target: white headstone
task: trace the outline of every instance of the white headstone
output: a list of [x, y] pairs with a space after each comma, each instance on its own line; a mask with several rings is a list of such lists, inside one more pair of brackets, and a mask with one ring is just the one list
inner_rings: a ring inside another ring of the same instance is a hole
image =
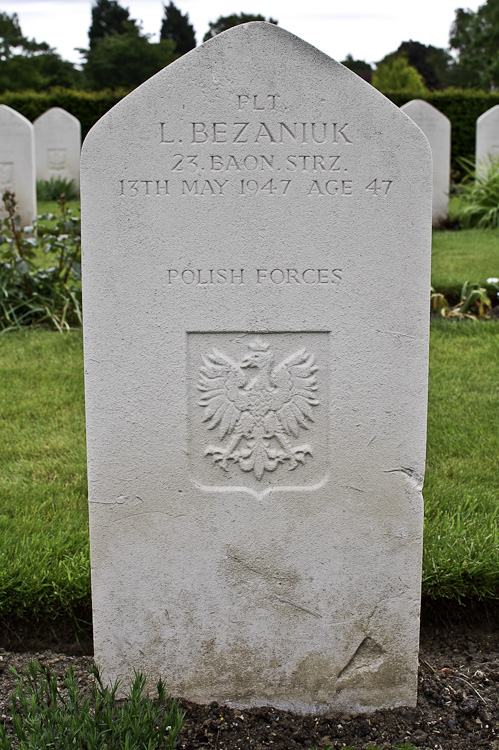
[[23, 226], [31, 224], [36, 216], [36, 197], [34, 147], [34, 132], [32, 124], [22, 115], [6, 105], [0, 105], [0, 218], [6, 217], [1, 196], [6, 190], [14, 191], [18, 205], [18, 210]]
[[370, 85], [305, 42], [274, 25], [256, 23], [235, 27], [186, 55], [143, 84], [105, 115], [89, 134], [82, 152], [82, 190], [87, 428], [95, 657], [107, 680], [142, 670], [153, 680], [162, 675], [171, 693], [202, 703], [217, 701], [240, 707], [266, 705], [303, 712], [324, 712], [333, 709], [368, 711], [381, 706], [414, 705], [416, 693], [422, 538], [422, 493], [425, 446], [431, 216], [431, 158], [428, 143], [414, 123]]
[[499, 105], [495, 105], [478, 117], [476, 127], [476, 168], [479, 173], [483, 171], [489, 166], [491, 159], [495, 160], [499, 160]]
[[451, 122], [444, 114], [427, 102], [418, 99], [407, 102], [400, 109], [413, 120], [421, 129], [430, 143], [433, 163], [433, 186], [432, 215], [433, 225], [438, 226], [448, 218], [448, 213], [450, 178], [451, 134]]
[[74, 181], [75, 188], [79, 191], [79, 170], [81, 139], [81, 128], [79, 120], [70, 113], [59, 107], [53, 107], [34, 120], [36, 155], [36, 180], [49, 180], [53, 178], [61, 178]]

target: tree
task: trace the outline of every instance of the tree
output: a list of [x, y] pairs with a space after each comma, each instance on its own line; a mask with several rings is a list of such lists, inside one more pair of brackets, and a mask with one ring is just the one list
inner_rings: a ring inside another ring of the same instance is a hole
[[414, 95], [419, 96], [423, 96], [427, 91], [422, 77], [414, 67], [410, 66], [407, 60], [404, 56], [400, 56], [390, 55], [378, 64], [372, 78], [372, 84], [378, 89], [382, 91], [398, 91], [402, 90], [409, 91]]
[[455, 12], [455, 18], [450, 33], [450, 47], [457, 51], [457, 67], [460, 85], [467, 87], [474, 87], [488, 90], [499, 87], [499, 0], [489, 0], [475, 11], [458, 8]]
[[140, 29], [136, 21], [130, 18], [129, 10], [121, 6], [117, 0], [96, 0], [95, 4], [92, 8], [92, 21], [88, 33], [90, 50], [94, 48], [97, 42], [107, 37], [134, 32], [138, 35], [140, 34]]
[[127, 33], [115, 34], [100, 39], [87, 53], [87, 59], [83, 69], [89, 87], [95, 90], [120, 87], [131, 89], [143, 82], [176, 59], [175, 46], [171, 40], [162, 40], [157, 43], [150, 43], [146, 36], [131, 31]]
[[370, 64], [362, 60], [355, 60], [350, 53], [348, 54], [345, 60], [343, 60], [341, 64], [353, 71], [362, 78], [370, 83], [372, 79], [373, 70]]
[[164, 11], [164, 16], [161, 27], [160, 36], [160, 40], [172, 40], [175, 44], [175, 50], [178, 55], [182, 55], [195, 48], [196, 42], [194, 28], [189, 22], [188, 14], [183, 15], [171, 0], [168, 6], [163, 5]]
[[64, 60], [45, 42], [40, 43], [26, 37], [22, 33], [17, 14], [11, 16], [0, 11], [0, 91], [19, 91], [27, 89], [41, 91], [54, 86], [75, 87], [81, 84], [82, 73], [76, 69], [73, 64]]
[[411, 40], [402, 43], [393, 55], [399, 56], [404, 55], [410, 65], [418, 71], [422, 77], [427, 88], [434, 90], [443, 89], [452, 84], [452, 77], [454, 61], [452, 57], [446, 50], [429, 45], [425, 45], [415, 41]]
[[35, 56], [15, 55], [4, 61], [0, 61], [0, 92], [7, 91], [22, 91], [26, 90], [43, 91], [53, 87], [78, 88], [83, 87], [83, 77], [81, 71], [77, 70], [72, 63], [61, 59], [56, 53], [51, 52]]
[[23, 35], [20, 26], [18, 17], [16, 13], [11, 16], [4, 12], [0, 12], [0, 61], [3, 61], [13, 56], [16, 52], [26, 55], [31, 55], [40, 52], [47, 52], [52, 51], [47, 43], [38, 43], [34, 40], [30, 40]]
[[141, 27], [137, 21], [130, 18], [129, 10], [120, 6], [117, 0], [97, 0], [92, 9], [92, 23], [89, 30], [90, 49], [81, 51], [86, 58], [83, 68], [87, 86], [97, 90], [105, 88], [121, 88], [132, 89], [156, 73], [176, 58], [174, 42], [168, 39], [162, 39], [157, 43], [151, 43], [147, 34], [143, 34]]
[[257, 21], [271, 23], [277, 25], [278, 21], [269, 17], [268, 20], [260, 14], [253, 15], [253, 14], [240, 13], [227, 16], [221, 16], [214, 22], [209, 22], [209, 30], [205, 35], [203, 39], [204, 42], [210, 39], [220, 33], [228, 29], [240, 24]]

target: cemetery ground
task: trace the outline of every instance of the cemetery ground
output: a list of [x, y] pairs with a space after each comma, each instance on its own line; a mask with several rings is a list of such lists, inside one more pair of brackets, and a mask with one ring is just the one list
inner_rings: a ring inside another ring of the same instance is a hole
[[[499, 361], [499, 321], [445, 320], [434, 318], [431, 323], [427, 467], [425, 482], [425, 540], [423, 570], [423, 609], [418, 708], [378, 712], [371, 716], [302, 717], [270, 709], [235, 711], [215, 705], [202, 708], [184, 703], [186, 715], [178, 747], [188, 750], [196, 748], [341, 748], [438, 748], [466, 750], [476, 747], [499, 749], [499, 631], [497, 627], [499, 582], [499, 509], [498, 505], [499, 403], [497, 376]], [[40, 329], [0, 335], [0, 412], [3, 422], [0, 449], [0, 604], [2, 640], [0, 644], [0, 715], [9, 727], [9, 694], [16, 684], [8, 666], [20, 668], [35, 657], [62, 673], [72, 664], [84, 689], [90, 684], [90, 595], [81, 330], [62, 334]], [[499, 236], [493, 229], [434, 232], [432, 279], [436, 288], [456, 289], [465, 281], [481, 282], [499, 272]]]

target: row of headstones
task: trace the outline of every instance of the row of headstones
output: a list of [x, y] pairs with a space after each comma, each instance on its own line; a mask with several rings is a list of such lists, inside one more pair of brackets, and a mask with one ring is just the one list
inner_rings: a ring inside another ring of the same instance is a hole
[[[9, 188], [17, 194], [22, 224], [30, 224], [36, 214], [36, 195], [35, 180], [48, 180], [53, 177], [59, 177], [74, 181], [75, 186], [79, 191], [79, 163], [81, 139], [81, 128], [79, 120], [63, 109], [56, 107], [50, 109], [35, 120], [33, 125], [19, 113], [4, 104], [0, 107], [0, 194]], [[427, 102], [415, 99], [400, 107], [421, 129], [429, 141], [433, 159], [433, 196], [432, 217], [434, 226], [438, 226], [448, 218], [450, 177], [451, 123], [447, 117]], [[477, 121], [476, 140], [476, 154], [477, 164], [485, 164], [490, 158], [499, 156], [499, 104], [480, 115]]]
[[[448, 218], [450, 178], [451, 136], [451, 122], [445, 115], [427, 102], [416, 99], [406, 103], [401, 108], [421, 129], [429, 141], [432, 153], [433, 163], [433, 186], [432, 219], [434, 227], [440, 225]], [[477, 169], [483, 169], [491, 160], [499, 157], [499, 104], [484, 113], [477, 119], [476, 128], [476, 159]]]
[[7, 190], [15, 192], [22, 224], [30, 224], [36, 215], [36, 180], [49, 180], [53, 178], [62, 178], [74, 182], [75, 188], [79, 191], [79, 169], [81, 142], [81, 128], [79, 120], [68, 112], [58, 107], [50, 109], [36, 119], [33, 124], [17, 111], [5, 105], [0, 105], [0, 194]]

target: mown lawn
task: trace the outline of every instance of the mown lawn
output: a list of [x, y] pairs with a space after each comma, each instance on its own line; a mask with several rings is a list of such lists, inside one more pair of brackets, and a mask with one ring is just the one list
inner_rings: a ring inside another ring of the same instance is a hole
[[[88, 532], [86, 495], [84, 413], [81, 331], [64, 334], [41, 330], [9, 333], [0, 337], [0, 420], [3, 424], [0, 455], [0, 615], [48, 616], [77, 611], [80, 605], [90, 603]], [[499, 597], [499, 322], [447, 321], [432, 321], [427, 470], [424, 492], [426, 507], [423, 592], [430, 597]]]
[[0, 422], [3, 428], [0, 449], [0, 613], [39, 616], [73, 611], [82, 602], [88, 604], [90, 597], [88, 537], [86, 498], [86, 466], [81, 331], [64, 334], [40, 330], [8, 333], [0, 336]]
[[475, 594], [483, 597], [499, 595], [499, 322], [475, 321], [437, 321], [431, 325], [428, 422], [427, 467], [424, 490], [425, 506], [425, 545], [423, 579], [423, 591], [429, 595], [458, 597]]
[[493, 277], [499, 278], [499, 231], [492, 229], [484, 230], [471, 229], [458, 231], [433, 231], [432, 256], [432, 285], [439, 292], [446, 293], [459, 291], [465, 281], [484, 284], [488, 278]]

